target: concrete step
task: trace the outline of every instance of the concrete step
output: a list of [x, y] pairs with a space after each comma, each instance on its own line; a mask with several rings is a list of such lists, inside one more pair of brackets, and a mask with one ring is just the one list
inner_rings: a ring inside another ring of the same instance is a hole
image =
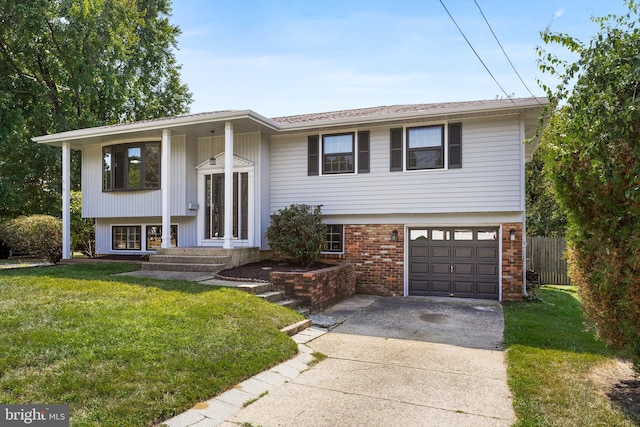
[[147, 262], [141, 264], [142, 270], [169, 271], [196, 272], [207, 272], [216, 273], [226, 268], [225, 264], [192, 263], [175, 264], [171, 263], [165, 263]]
[[254, 283], [243, 283], [237, 286], [236, 289], [244, 291], [255, 295], [271, 291], [272, 287], [271, 283], [265, 283], [258, 282]]
[[270, 302], [278, 302], [284, 299], [285, 297], [284, 292], [282, 291], [267, 291], [269, 292], [265, 292], [255, 295]]
[[204, 255], [151, 255], [149, 258], [149, 262], [157, 263], [176, 264], [210, 264], [227, 265], [231, 258], [232, 257], [226, 256]]
[[297, 301], [295, 300], [288, 299], [285, 299], [275, 302], [275, 304], [286, 307], [291, 309], [295, 309], [297, 306]]

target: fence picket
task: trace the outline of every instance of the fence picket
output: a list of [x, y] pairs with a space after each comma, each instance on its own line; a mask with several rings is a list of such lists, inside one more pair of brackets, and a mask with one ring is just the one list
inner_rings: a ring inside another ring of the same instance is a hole
[[566, 285], [570, 284], [567, 267], [567, 262], [565, 253], [566, 247], [566, 242], [563, 238], [549, 237], [533, 236], [527, 238], [527, 246], [526, 250], [527, 256], [527, 268], [538, 273], [540, 283]]

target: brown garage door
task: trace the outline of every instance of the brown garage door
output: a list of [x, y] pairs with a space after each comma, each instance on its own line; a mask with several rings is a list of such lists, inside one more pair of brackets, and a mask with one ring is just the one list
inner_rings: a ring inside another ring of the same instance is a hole
[[497, 228], [442, 227], [440, 228], [409, 228], [409, 295], [436, 296], [448, 296], [472, 298], [499, 299], [499, 245]]

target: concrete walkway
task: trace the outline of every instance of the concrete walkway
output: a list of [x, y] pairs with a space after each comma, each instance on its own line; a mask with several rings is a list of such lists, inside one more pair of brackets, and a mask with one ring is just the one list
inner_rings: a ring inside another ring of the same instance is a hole
[[[313, 326], [294, 337], [300, 344], [300, 354], [294, 359], [246, 381], [235, 388], [167, 422], [170, 427], [205, 426], [235, 427], [239, 425], [272, 426], [508, 426], [516, 421], [507, 384], [502, 346], [503, 317], [501, 304], [492, 301], [410, 298], [382, 298], [356, 295], [320, 314], [317, 319], [330, 325], [331, 332]], [[310, 368], [306, 364], [312, 359], [311, 352], [320, 352], [328, 357]], [[243, 407], [246, 402], [255, 399], [250, 405]]]

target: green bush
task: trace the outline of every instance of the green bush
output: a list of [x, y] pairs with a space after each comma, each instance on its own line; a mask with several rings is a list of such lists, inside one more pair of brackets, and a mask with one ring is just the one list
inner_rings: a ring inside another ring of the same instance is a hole
[[309, 206], [304, 204], [300, 205], [293, 204], [287, 208], [281, 209], [275, 214], [271, 216], [271, 224], [267, 230], [266, 236], [273, 250], [290, 258], [295, 262], [305, 266], [311, 266], [318, 258], [325, 242], [326, 236], [326, 229], [321, 212], [321, 206], [317, 206], [313, 209]]
[[34, 215], [30, 216], [21, 216], [3, 223], [0, 227], [0, 237], [11, 249], [26, 253], [30, 255], [56, 263], [61, 259], [62, 253], [62, 225], [60, 219], [46, 215]]
[[71, 191], [70, 210], [70, 221], [71, 245], [73, 250], [80, 251], [86, 256], [92, 258], [96, 256], [95, 247], [95, 220], [91, 218], [82, 218], [82, 193], [79, 191]]

